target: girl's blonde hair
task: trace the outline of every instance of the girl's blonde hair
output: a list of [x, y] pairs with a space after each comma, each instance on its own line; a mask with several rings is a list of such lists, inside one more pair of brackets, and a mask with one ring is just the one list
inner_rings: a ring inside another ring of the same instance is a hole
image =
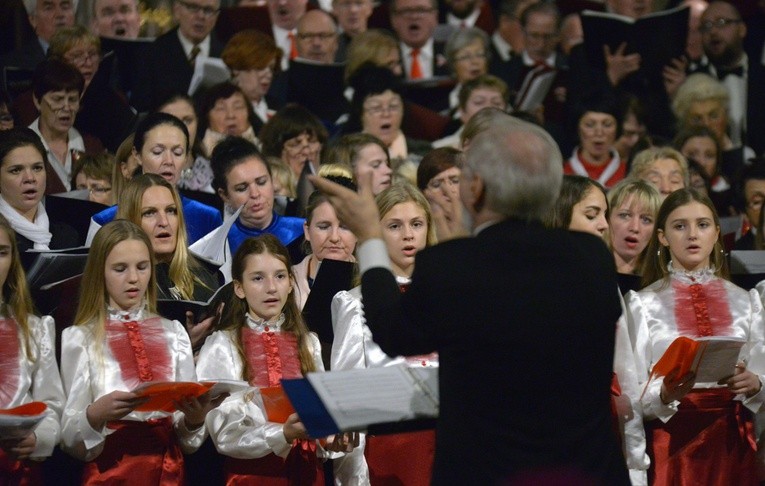
[[[662, 289], [669, 284], [669, 276], [668, 267], [671, 256], [669, 250], [660, 243], [658, 237], [658, 230], [666, 231], [667, 220], [671, 213], [678, 208], [694, 202], [700, 203], [707, 207], [711, 212], [715, 226], [720, 230], [720, 220], [713, 204], [708, 196], [702, 194], [691, 188], [683, 188], [675, 191], [668, 195], [662, 204], [659, 210], [653, 234], [646, 251], [642, 274], [642, 288], [658, 280], [663, 280]], [[710, 258], [710, 266], [714, 267], [715, 275], [721, 278], [728, 279], [729, 275], [727, 263], [724, 253], [724, 247], [721, 230], [719, 231], [717, 240], [714, 245]]]
[[[661, 203], [661, 199], [657, 189], [651, 184], [641, 179], [627, 178], [621, 181], [611, 188], [608, 194], [608, 205], [612, 215], [626, 201], [632, 197], [631, 206], [637, 206], [650, 213], [655, 222]], [[644, 250], [638, 257], [635, 269], [640, 269], [646, 254], [647, 246]], [[614, 251], [612, 238], [608, 237], [607, 242], [610, 251]]]
[[[235, 282], [243, 282], [247, 262], [250, 256], [255, 255], [268, 254], [282, 262], [289, 273], [293, 289], [288, 296], [283, 311], [285, 318], [282, 328], [284, 332], [291, 333], [296, 337], [301, 368], [303, 374], [317, 370], [312, 355], [308, 347], [307, 341], [309, 332], [295, 299], [295, 279], [291, 269], [292, 267], [288, 251], [276, 237], [270, 234], [264, 234], [258, 237], [246, 239], [237, 250], [232, 261], [232, 277]], [[226, 304], [222, 321], [227, 323], [222, 329], [231, 330], [244, 367], [244, 374], [242, 378], [249, 381], [255, 371], [248, 369], [248, 363], [241, 340], [240, 331], [246, 324], [246, 316], [249, 310], [249, 306], [245, 298], [235, 297], [233, 301]]]
[[429, 203], [425, 197], [418, 189], [408, 182], [398, 182], [384, 190], [377, 195], [375, 199], [381, 219], [398, 204], [409, 202], [413, 202], [425, 211], [427, 226], [428, 226], [427, 233], [426, 246], [431, 246], [437, 243], [435, 227], [433, 223], [432, 214]]
[[125, 219], [141, 226], [142, 216], [141, 212], [143, 195], [150, 187], [160, 186], [169, 190], [177, 209], [178, 223], [176, 238], [176, 246], [169, 267], [169, 276], [183, 299], [192, 301], [195, 284], [206, 286], [203, 282], [196, 277], [196, 271], [199, 267], [198, 262], [189, 254], [187, 233], [181, 199], [175, 187], [159, 175], [153, 174], [142, 174], [131, 179], [123, 190], [116, 218]]
[[297, 197], [297, 183], [293, 172], [280, 157], [270, 156], [266, 158], [267, 164], [270, 168], [271, 176], [273, 181], [278, 181], [281, 185], [283, 189], [287, 192], [286, 196], [293, 199]]
[[105, 266], [107, 258], [116, 246], [123, 241], [134, 240], [143, 242], [149, 255], [151, 267], [151, 274], [145, 296], [148, 311], [156, 314], [156, 280], [154, 272], [155, 259], [151, 247], [150, 240], [144, 231], [136, 224], [126, 220], [118, 219], [104, 225], [96, 234], [92, 242], [83, 274], [79, 303], [74, 323], [81, 326], [92, 322], [96, 323], [94, 331], [95, 342], [98, 346], [104, 339], [109, 297], [106, 287], [105, 276]]
[[677, 150], [671, 147], [651, 147], [637, 153], [633, 161], [628, 176], [643, 179], [654, 162], [661, 159], [670, 159], [676, 161], [680, 167], [685, 187], [688, 187], [690, 179], [687, 159]]
[[9, 239], [11, 263], [6, 279], [2, 287], [2, 302], [0, 306], [0, 311], [4, 315], [15, 319], [21, 331], [26, 354], [29, 359], [33, 360], [31, 331], [28, 322], [29, 317], [34, 314], [34, 306], [28, 286], [25, 272], [21, 264], [15, 232], [6, 218], [0, 215], [0, 230], [4, 230]]

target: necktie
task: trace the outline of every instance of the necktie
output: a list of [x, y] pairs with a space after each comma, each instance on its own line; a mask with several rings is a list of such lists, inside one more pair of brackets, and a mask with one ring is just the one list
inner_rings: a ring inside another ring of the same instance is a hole
[[743, 66], [739, 66], [727, 69], [725, 68], [716, 68], [717, 78], [722, 81], [726, 76], [731, 75], [735, 75], [741, 77], [744, 75], [744, 70]]
[[410, 79], [415, 80], [423, 78], [423, 75], [418, 56], [419, 56], [420, 51], [419, 47], [411, 50], [411, 58]]
[[289, 31], [288, 36], [288, 37], [290, 41], [290, 51], [289, 58], [290, 60], [294, 59], [299, 56], [297, 50], [296, 46], [295, 37], [294, 33], [290, 32]]
[[189, 59], [189, 63], [193, 69], [195, 66], [195, 62], [197, 57], [201, 51], [201, 49], [198, 45], [194, 45], [190, 52]]

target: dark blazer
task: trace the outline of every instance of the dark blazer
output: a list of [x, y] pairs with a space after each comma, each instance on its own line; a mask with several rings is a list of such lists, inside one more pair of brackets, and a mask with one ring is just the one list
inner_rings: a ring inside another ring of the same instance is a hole
[[389, 356], [439, 352], [440, 404], [432, 484], [511, 484], [518, 474], [548, 472], [560, 468], [579, 484], [629, 485], [624, 459], [612, 426], [609, 403], [616, 321], [621, 313], [613, 258], [601, 240], [583, 233], [544, 229], [540, 224], [509, 220], [488, 227], [474, 238], [451, 240], [418, 253], [410, 290], [400, 295], [394, 277], [387, 269], [373, 268], [362, 274], [362, 288], [365, 316], [377, 343]]
[[[187, 93], [193, 71], [178, 37], [178, 27], [170, 31], [157, 38], [154, 42], [148, 45], [143, 54], [143, 61], [134, 81], [135, 86], [132, 93], [130, 103], [140, 112], [153, 110], [159, 104], [175, 93]], [[213, 33], [210, 40], [210, 57], [220, 57], [224, 47]]]
[[21, 68], [29, 70], [34, 70], [39, 62], [45, 61], [46, 55], [36, 35], [31, 40], [5, 55], [0, 60], [0, 66], [4, 66]]

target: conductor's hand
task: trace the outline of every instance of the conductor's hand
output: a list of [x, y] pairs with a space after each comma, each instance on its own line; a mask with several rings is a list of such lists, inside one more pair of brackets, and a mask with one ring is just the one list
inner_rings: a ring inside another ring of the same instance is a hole
[[690, 371], [681, 377], [677, 377], [678, 371], [674, 370], [664, 377], [660, 393], [660, 398], [664, 404], [668, 404], [674, 401], [679, 401], [694, 387], [696, 377], [694, 372]]
[[114, 391], [101, 397], [87, 407], [86, 416], [91, 426], [95, 430], [100, 430], [105, 426], [108, 421], [119, 420], [131, 412], [147, 399], [134, 393], [121, 391]]
[[360, 243], [370, 239], [381, 238], [381, 231], [379, 221], [379, 214], [372, 191], [372, 172], [364, 174], [360, 174], [358, 180], [358, 193], [320, 177], [312, 175], [308, 176], [311, 183], [326, 196], [336, 211], [338, 217], [357, 237]]
[[307, 439], [308, 437], [305, 427], [296, 413], [292, 413], [287, 419], [283, 426], [283, 431], [286, 441], [290, 443], [297, 439]]

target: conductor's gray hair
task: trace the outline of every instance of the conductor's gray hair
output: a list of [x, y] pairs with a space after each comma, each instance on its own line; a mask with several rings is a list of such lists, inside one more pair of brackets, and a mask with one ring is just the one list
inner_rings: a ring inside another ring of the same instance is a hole
[[540, 220], [553, 206], [559, 194], [563, 175], [563, 163], [560, 151], [556, 143], [550, 135], [540, 127], [511, 117], [499, 120], [491, 127], [475, 136], [467, 150], [465, 166], [466, 171], [480, 177], [485, 185], [485, 201], [487, 208], [506, 217], [528, 220]]
[[[38, 0], [23, 0], [24, 7], [28, 15], [33, 15], [35, 12], [37, 6]], [[73, 11], [77, 13], [77, 9], [79, 0], [71, 0]], [[96, 1], [92, 0], [90, 1]]]

